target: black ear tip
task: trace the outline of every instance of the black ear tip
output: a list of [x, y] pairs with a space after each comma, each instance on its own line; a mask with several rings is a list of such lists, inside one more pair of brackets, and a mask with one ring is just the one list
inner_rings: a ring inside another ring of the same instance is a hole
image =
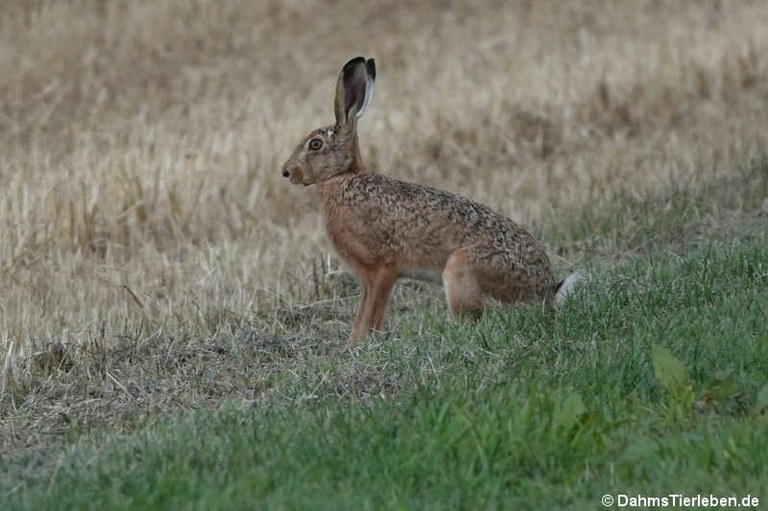
[[346, 76], [353, 72], [358, 65], [365, 64], [366, 62], [365, 57], [359, 56], [350, 60], [344, 65], [343, 70], [344, 75]]
[[375, 63], [374, 59], [366, 59], [362, 56], [358, 56], [350, 60], [344, 65], [343, 69], [343, 73], [345, 77], [350, 76], [359, 65], [364, 65], [368, 76], [371, 80], [375, 80], [376, 74], [376, 70]]

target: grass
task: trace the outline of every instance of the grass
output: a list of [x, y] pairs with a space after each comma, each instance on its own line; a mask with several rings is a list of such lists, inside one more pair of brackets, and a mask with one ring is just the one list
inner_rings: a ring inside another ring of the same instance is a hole
[[[5, 0], [0, 15], [0, 275], [0, 367], [15, 380], [31, 373], [30, 361], [59, 343], [76, 359], [91, 346], [114, 348], [130, 336], [193, 339], [216, 337], [277, 308], [348, 296], [349, 287], [336, 285], [340, 266], [323, 234], [311, 191], [288, 186], [278, 169], [304, 132], [332, 121], [332, 92], [340, 65], [356, 53], [377, 58], [379, 72], [374, 99], [360, 128], [363, 157], [373, 170], [463, 193], [499, 210], [538, 233], [588, 207], [596, 210], [625, 198], [642, 202], [677, 187], [695, 189], [710, 181], [731, 178], [735, 169], [765, 149], [768, 120], [768, 4], [750, 0], [723, 2], [546, 1], [388, 2], [295, 3], [224, 0], [211, 4], [181, 0], [50, 1]], [[594, 230], [586, 230], [569, 239], [587, 243]]]
[[[0, 374], [0, 507], [84, 507], [186, 507], [253, 507], [253, 501], [276, 507], [465, 507], [594, 508], [602, 491], [759, 491], [765, 499], [765, 448], [764, 253], [768, 187], [765, 128], [768, 116], [768, 4], [747, 0], [720, 2], [508, 1], [341, 3], [155, 0], [4, 1], [0, 15]], [[560, 275], [576, 266], [593, 276], [589, 290], [552, 318], [534, 309], [487, 315], [475, 328], [448, 322], [440, 290], [407, 281], [396, 287], [385, 333], [351, 355], [341, 350], [359, 290], [325, 241], [310, 190], [290, 188], [278, 168], [303, 132], [332, 120], [331, 96], [339, 65], [357, 53], [376, 58], [379, 72], [374, 100], [361, 128], [362, 155], [373, 170], [469, 195], [528, 226], [545, 241]]]
[[167, 417], [124, 434], [101, 428], [59, 450], [31, 475], [14, 475], [15, 462], [2, 461], [4, 509], [140, 509], [281, 508], [344, 509], [546, 508], [595, 509], [602, 494], [666, 496], [670, 493], [767, 496], [768, 408], [768, 337], [764, 322], [768, 311], [766, 233], [763, 221], [742, 224], [737, 232], [683, 253], [659, 251], [641, 260], [594, 272], [592, 283], [554, 315], [535, 309], [486, 314], [478, 325], [455, 325], [431, 314], [411, 314], [383, 343], [368, 344], [352, 356], [362, 366], [382, 368], [401, 384], [396, 397], [361, 394], [340, 399], [338, 387], [345, 387], [343, 361], [331, 356], [290, 382], [283, 401], [266, 405], [256, 400]]

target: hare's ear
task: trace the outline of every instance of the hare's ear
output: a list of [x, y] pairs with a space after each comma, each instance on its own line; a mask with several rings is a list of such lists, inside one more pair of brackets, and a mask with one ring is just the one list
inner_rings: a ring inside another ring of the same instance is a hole
[[363, 115], [371, 99], [376, 72], [374, 60], [361, 57], [356, 57], [345, 64], [338, 79], [336, 90], [335, 106], [336, 124], [340, 127], [348, 125], [354, 125], [356, 120]]

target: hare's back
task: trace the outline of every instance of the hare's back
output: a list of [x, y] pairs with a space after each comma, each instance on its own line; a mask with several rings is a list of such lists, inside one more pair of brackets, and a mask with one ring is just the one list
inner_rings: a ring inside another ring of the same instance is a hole
[[520, 253], [543, 252], [543, 248], [526, 230], [508, 218], [481, 204], [466, 197], [420, 184], [401, 181], [378, 174], [365, 173], [350, 179], [342, 189], [341, 200], [361, 220], [369, 234], [411, 246], [415, 244], [440, 253], [446, 257], [453, 251], [464, 246], [477, 245], [493, 246]]

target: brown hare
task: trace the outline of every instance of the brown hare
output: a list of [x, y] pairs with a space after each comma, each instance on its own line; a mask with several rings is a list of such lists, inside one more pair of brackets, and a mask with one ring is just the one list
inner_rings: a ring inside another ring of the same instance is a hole
[[554, 277], [549, 260], [541, 244], [519, 225], [489, 208], [462, 196], [419, 184], [405, 182], [367, 171], [362, 161], [358, 145], [357, 124], [369, 104], [376, 73], [374, 60], [356, 57], [345, 64], [338, 79], [335, 97], [335, 125], [313, 130], [301, 141], [283, 167], [283, 174], [293, 184], [316, 185], [324, 213], [327, 233], [338, 254], [352, 267], [362, 284], [362, 296], [347, 343], [348, 348], [356, 345], [374, 329], [380, 329], [391, 291], [398, 278], [415, 273], [441, 275], [449, 308], [455, 316], [473, 318], [479, 316], [487, 296], [503, 302], [560, 301], [578, 280], [576, 273], [558, 284]]

